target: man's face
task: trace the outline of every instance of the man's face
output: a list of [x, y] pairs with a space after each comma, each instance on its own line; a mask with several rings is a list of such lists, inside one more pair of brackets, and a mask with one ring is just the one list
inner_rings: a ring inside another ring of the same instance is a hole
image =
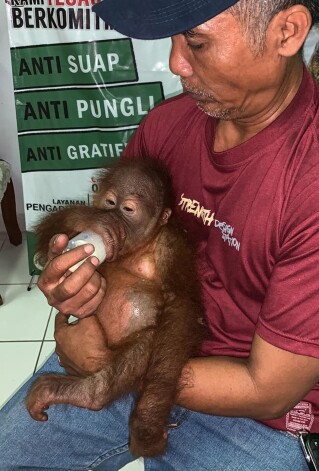
[[[237, 19], [227, 11], [186, 33], [173, 36], [170, 60], [170, 67], [173, 73], [180, 76], [184, 91], [194, 98], [200, 108], [209, 115], [224, 119], [235, 119], [249, 117], [263, 113], [275, 98], [282, 76], [280, 72], [280, 58], [271, 42], [267, 38], [266, 49], [264, 55], [256, 57], [250, 48]], [[271, 25], [269, 29], [271, 34]]]

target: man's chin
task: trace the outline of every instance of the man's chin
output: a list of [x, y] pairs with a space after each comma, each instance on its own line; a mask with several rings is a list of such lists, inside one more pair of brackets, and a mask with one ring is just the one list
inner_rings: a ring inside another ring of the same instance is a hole
[[195, 100], [196, 102], [197, 107], [202, 111], [210, 116], [218, 118], [222, 114], [224, 114], [224, 111], [221, 110], [216, 108], [217, 107], [212, 106], [212, 104], [202, 100]]
[[220, 119], [229, 120], [233, 119], [238, 117], [239, 113], [237, 109], [231, 109], [223, 108], [219, 102], [215, 100], [211, 97], [204, 96], [204, 94], [196, 93], [196, 91], [189, 90], [184, 85], [183, 91], [196, 102], [197, 107], [206, 114], [212, 117]]
[[210, 115], [211, 116], [215, 117], [219, 117], [219, 115], [224, 113], [224, 112], [219, 105], [219, 104], [211, 99], [208, 99], [197, 94], [189, 92], [187, 92], [190, 97], [196, 102], [197, 107], [205, 113]]
[[215, 106], [210, 102], [205, 102], [201, 100], [196, 100], [196, 104], [199, 109], [209, 116], [215, 118], [225, 120], [231, 120], [236, 118], [240, 115], [239, 114], [238, 110], [232, 109], [223, 109], [219, 107]]

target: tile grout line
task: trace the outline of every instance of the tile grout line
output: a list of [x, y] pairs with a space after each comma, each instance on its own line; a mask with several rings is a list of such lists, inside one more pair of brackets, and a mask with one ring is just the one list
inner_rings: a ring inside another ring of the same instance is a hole
[[[0, 283], [0, 286], [6, 286], [10, 285], [10, 286], [14, 285], [21, 286], [25, 286], [23, 285], [27, 286], [30, 284], [26, 282], [27, 283], [22, 282], [14, 283], [7, 282], [5, 283]], [[33, 288], [36, 284], [37, 286], [37, 283], [33, 283], [32, 286]]]
[[0, 340], [0, 344], [13, 343], [41, 343], [44, 341], [42, 340]]
[[43, 347], [45, 341], [45, 337], [48, 330], [48, 328], [51, 318], [54, 308], [52, 307], [50, 312], [46, 326], [43, 337], [42, 339], [40, 348], [38, 354], [33, 372], [34, 375], [36, 371], [38, 366], [39, 361]]

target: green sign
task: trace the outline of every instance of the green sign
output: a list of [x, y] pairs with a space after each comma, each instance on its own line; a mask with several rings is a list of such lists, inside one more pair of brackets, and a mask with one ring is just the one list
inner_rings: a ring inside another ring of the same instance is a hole
[[94, 128], [99, 129], [137, 125], [153, 106], [163, 100], [164, 96], [161, 82], [154, 82], [129, 85], [94, 88], [58, 89], [51, 89], [47, 91], [35, 91], [19, 92], [15, 94], [18, 130], [19, 132], [45, 130], [53, 130]]
[[131, 39], [114, 39], [103, 41], [87, 42], [21, 47], [11, 49], [14, 84], [16, 90], [57, 86], [92, 85], [138, 81], [138, 76]]
[[90, 131], [74, 132], [42, 133], [23, 135], [19, 137], [21, 164], [23, 172], [44, 170], [49, 171], [87, 169], [104, 166], [111, 165], [117, 161], [135, 129], [123, 131]]

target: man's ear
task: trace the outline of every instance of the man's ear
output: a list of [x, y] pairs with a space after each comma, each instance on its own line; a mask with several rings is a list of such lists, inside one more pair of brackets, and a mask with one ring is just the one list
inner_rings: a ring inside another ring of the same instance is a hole
[[280, 12], [276, 17], [276, 29], [279, 33], [278, 38], [278, 42], [279, 46], [278, 51], [281, 56], [286, 57], [291, 57], [297, 54], [301, 49], [305, 41], [311, 27], [312, 19], [310, 12], [304, 5], [294, 5]]
[[169, 208], [165, 208], [163, 211], [161, 219], [161, 225], [165, 225], [168, 221], [168, 220], [170, 217], [172, 213], [172, 210]]

